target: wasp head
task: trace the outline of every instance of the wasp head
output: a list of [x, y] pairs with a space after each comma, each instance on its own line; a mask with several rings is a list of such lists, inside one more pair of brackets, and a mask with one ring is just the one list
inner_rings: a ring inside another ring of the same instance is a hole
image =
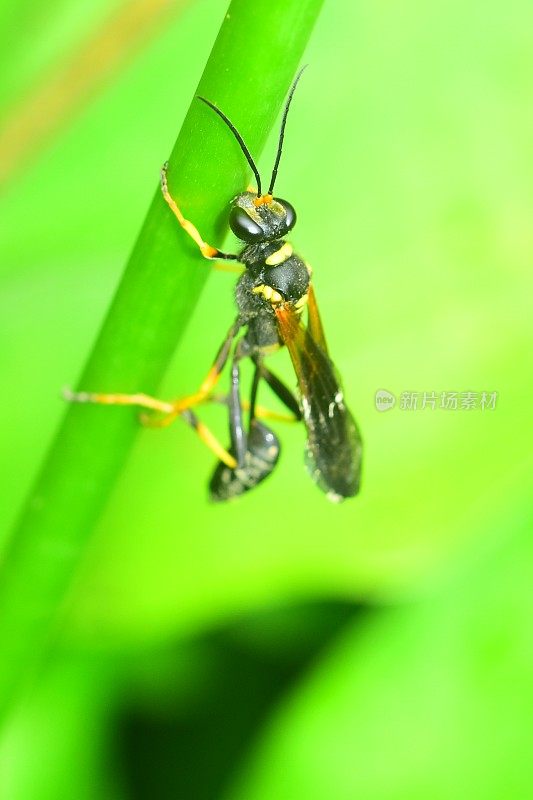
[[257, 192], [247, 191], [240, 194], [232, 201], [229, 223], [234, 234], [241, 240], [249, 244], [272, 241], [284, 237], [296, 224], [296, 214], [292, 205], [286, 201], [272, 196], [281, 156], [288, 113], [294, 92], [305, 67], [301, 67], [293, 82], [285, 104], [279, 137], [276, 157], [267, 194], [261, 194], [261, 178], [253, 158], [241, 135], [235, 126], [222, 110], [211, 101], [201, 96], [197, 97], [215, 112], [225, 123], [236, 139], [254, 174], [257, 184]]
[[286, 235], [294, 226], [296, 222], [296, 213], [294, 207], [286, 201], [280, 198], [274, 198], [270, 194], [258, 196], [253, 192], [247, 191], [237, 196], [233, 201], [229, 218], [229, 223], [232, 231], [239, 239], [247, 243], [256, 243], [280, 239]]

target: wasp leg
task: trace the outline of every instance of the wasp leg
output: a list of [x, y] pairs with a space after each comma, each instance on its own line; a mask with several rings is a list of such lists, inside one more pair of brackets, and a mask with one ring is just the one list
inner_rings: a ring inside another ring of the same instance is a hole
[[144, 425], [152, 427], [165, 427], [169, 425], [181, 414], [192, 407], [205, 401], [216, 384], [225, 365], [234, 339], [241, 326], [241, 322], [238, 317], [228, 332], [219, 350], [212, 366], [197, 392], [191, 395], [171, 401], [166, 401], [141, 393], [130, 394], [112, 393], [72, 392], [68, 390], [64, 391], [64, 398], [71, 402], [90, 403], [113, 405], [135, 406], [157, 412], [163, 415], [159, 417], [141, 415], [141, 421]]
[[[294, 423], [300, 421], [294, 415], [273, 411], [260, 404], [256, 404], [255, 409], [255, 418], [261, 420], [268, 420], [285, 423]], [[243, 402], [243, 410], [249, 410], [249, 403]]]
[[119, 405], [136, 406], [166, 414], [173, 412], [175, 404], [171, 401], [166, 401], [141, 393], [130, 394], [116, 393], [96, 393], [84, 391], [74, 392], [69, 389], [64, 389], [62, 394], [66, 401], [76, 403], [85, 403], [111, 405]]
[[[69, 402], [83, 402], [116, 405], [135, 405], [168, 414], [174, 413], [174, 403], [160, 400], [143, 394], [126, 395], [122, 394], [102, 394], [82, 392], [75, 393], [65, 389], [63, 395]], [[237, 463], [234, 457], [222, 446], [211, 432], [189, 409], [180, 412], [179, 416], [196, 431], [200, 438], [218, 458], [222, 462], [232, 469]]]
[[229, 414], [229, 422], [231, 442], [231, 450], [235, 455], [238, 467], [244, 466], [247, 449], [247, 435], [244, 428], [242, 408], [240, 396], [240, 373], [239, 362], [243, 356], [239, 341], [235, 349], [232, 361], [230, 394], [228, 398]]
[[237, 461], [220, 443], [205, 424], [201, 422], [194, 412], [189, 409], [181, 413], [181, 418], [194, 429], [200, 438], [222, 463], [233, 470], [237, 465]]
[[[254, 362], [260, 371], [260, 375], [267, 383], [272, 390], [280, 400], [288, 409], [292, 413], [291, 421], [299, 421], [303, 418], [298, 401], [294, 395], [283, 382], [266, 367], [260, 358], [256, 356]], [[269, 412], [269, 415], [274, 415], [275, 412]], [[284, 421], [287, 418], [283, 417]]]
[[[255, 418], [260, 419], [267, 419], [279, 422], [288, 423], [294, 423], [300, 420], [292, 414], [284, 413], [271, 410], [256, 402], [255, 407]], [[214, 403], [228, 407], [228, 396], [216, 393], [206, 398], [206, 402]], [[250, 411], [250, 401], [242, 398], [241, 405], [243, 411]]]
[[[209, 260], [218, 259], [229, 261], [238, 261], [240, 257], [236, 254], [226, 253], [210, 245], [203, 240], [198, 230], [190, 221], [185, 218], [176, 202], [169, 192], [167, 180], [167, 174], [168, 162], [165, 162], [161, 170], [161, 190], [164, 198], [174, 214], [181, 226], [197, 245], [205, 258]], [[242, 268], [231, 265], [214, 264], [214, 268], [223, 271], [238, 272], [242, 272]]]
[[[240, 405], [243, 411], [251, 411], [253, 406], [253, 414], [250, 412], [250, 418], [267, 419], [284, 422], [298, 422], [302, 420], [302, 413], [298, 401], [295, 396], [285, 384], [265, 366], [261, 356], [252, 356], [256, 368], [250, 401], [242, 400]], [[268, 409], [256, 402], [257, 389], [260, 377], [264, 379], [271, 389], [291, 413], [285, 414]], [[227, 396], [214, 394], [207, 397], [208, 401], [228, 405], [229, 401]]]
[[141, 421], [146, 425], [152, 427], [165, 427], [171, 424], [177, 416], [186, 410], [206, 401], [217, 383], [228, 358], [233, 341], [241, 326], [241, 322], [239, 317], [231, 327], [216, 355], [214, 362], [197, 392], [191, 395], [173, 401], [171, 410], [166, 412], [164, 416], [158, 417], [152, 417], [142, 416]]
[[254, 361], [255, 366], [251, 390], [249, 406], [249, 426], [251, 429], [257, 414], [257, 397], [259, 382], [261, 375], [261, 363], [255, 360]]

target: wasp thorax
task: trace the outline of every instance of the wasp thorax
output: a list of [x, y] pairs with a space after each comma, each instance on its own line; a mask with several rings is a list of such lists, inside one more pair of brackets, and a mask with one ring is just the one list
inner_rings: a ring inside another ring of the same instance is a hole
[[279, 198], [272, 198], [268, 195], [260, 198], [253, 192], [244, 192], [236, 197], [232, 204], [229, 219], [230, 226], [234, 234], [244, 242], [253, 243], [279, 239], [286, 235], [294, 226], [296, 222], [296, 213], [292, 205], [286, 201]]

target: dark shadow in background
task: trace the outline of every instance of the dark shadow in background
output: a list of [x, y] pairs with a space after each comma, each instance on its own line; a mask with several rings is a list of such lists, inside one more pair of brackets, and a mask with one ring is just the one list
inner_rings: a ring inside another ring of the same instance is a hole
[[[214, 800], [219, 797], [238, 773], [263, 726], [292, 687], [299, 681], [343, 630], [357, 618], [372, 612], [364, 607], [341, 603], [328, 603], [264, 612], [202, 637], [175, 655], [177, 661], [192, 660], [194, 676], [191, 685], [182, 686], [182, 692], [163, 694], [155, 704], [133, 701], [123, 714], [116, 732], [125, 797], [130, 800]], [[160, 678], [154, 673], [155, 683]]]

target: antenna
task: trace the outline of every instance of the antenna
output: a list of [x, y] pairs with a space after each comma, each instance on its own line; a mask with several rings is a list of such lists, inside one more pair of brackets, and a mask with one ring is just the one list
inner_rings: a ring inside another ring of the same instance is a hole
[[196, 96], [203, 102], [219, 115], [229, 128], [235, 137], [255, 176], [257, 183], [257, 196], [261, 197], [261, 181], [258, 169], [241, 135], [235, 126], [223, 112], [213, 103], [207, 99], [201, 96]]
[[269, 196], [273, 193], [274, 186], [281, 157], [285, 131], [286, 122], [291, 101], [297, 85], [303, 72], [308, 65], [304, 65], [297, 74], [293, 82], [285, 105], [279, 137], [278, 148], [270, 183], [268, 191]]

